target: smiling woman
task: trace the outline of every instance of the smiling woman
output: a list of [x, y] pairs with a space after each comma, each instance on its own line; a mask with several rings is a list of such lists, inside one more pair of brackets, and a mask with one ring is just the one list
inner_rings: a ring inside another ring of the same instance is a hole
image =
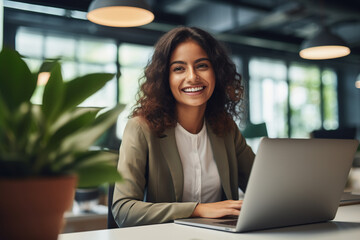
[[[236, 67], [221, 44], [208, 33], [198, 28], [179, 27], [165, 34], [157, 43], [151, 60], [145, 70], [145, 80], [140, 89], [138, 102], [131, 117], [140, 116], [144, 118], [152, 131], [159, 135], [163, 133], [165, 129], [175, 127], [178, 121], [177, 119], [178, 115], [175, 108], [177, 99], [173, 94], [170, 85], [170, 77], [176, 75], [171, 71], [175, 70], [178, 73], [189, 69], [184, 65], [193, 64], [192, 68], [197, 67], [196, 72], [198, 75], [206, 67], [212, 69], [215, 79], [214, 91], [206, 104], [205, 117], [216, 133], [220, 135], [228, 131], [232, 128], [233, 118], [240, 120], [240, 116], [243, 111], [243, 89], [241, 77], [236, 71]], [[185, 63], [183, 59], [175, 59], [176, 53], [185, 55], [192, 54], [195, 62], [189, 62]], [[197, 49], [198, 60], [191, 51]], [[189, 41], [193, 44], [183, 44]]]
[[[173, 52], [170, 61], [170, 67], [169, 80], [171, 92], [176, 100], [177, 121], [190, 132], [194, 134], [199, 132], [203, 124], [203, 118], [205, 111], [207, 102], [213, 93], [215, 85], [215, 76], [212, 65], [205, 51], [193, 40], [188, 40], [178, 45]], [[194, 120], [199, 123], [194, 124]], [[191, 120], [189, 117], [190, 114]]]
[[254, 158], [254, 154], [242, 136], [233, 119], [239, 117], [242, 110], [243, 90], [240, 76], [223, 47], [209, 33], [197, 28], [179, 27], [165, 34], [157, 43], [151, 60], [145, 69], [144, 81], [139, 91], [137, 104], [125, 129], [120, 150], [118, 169], [123, 175], [125, 180], [115, 186], [112, 210], [119, 227], [168, 222], [178, 218], [195, 217], [219, 218], [229, 215], [238, 215], [242, 204], [238, 199], [238, 187], [245, 191]]

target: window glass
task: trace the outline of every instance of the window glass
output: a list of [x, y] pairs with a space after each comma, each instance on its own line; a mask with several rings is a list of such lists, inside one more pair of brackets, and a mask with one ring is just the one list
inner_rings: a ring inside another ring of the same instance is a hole
[[294, 63], [289, 67], [290, 91], [290, 111], [291, 137], [300, 138], [305, 138], [309, 137], [312, 131], [321, 128], [320, 97], [320, 71], [318, 67], [298, 64]]
[[144, 69], [140, 68], [122, 67], [121, 70], [122, 74], [119, 81], [119, 102], [123, 104], [126, 104], [133, 103], [139, 87], [139, 80], [140, 78], [143, 74], [143, 70]]
[[74, 59], [75, 57], [75, 48], [76, 44], [75, 39], [69, 37], [65, 37], [51, 36], [51, 35], [45, 37], [45, 48], [44, 57], [47, 58], [53, 58], [70, 59]]
[[264, 59], [252, 58], [249, 63], [249, 72], [250, 76], [249, 87], [250, 119], [251, 123], [256, 124], [264, 122], [266, 123], [269, 137], [286, 137], [288, 128], [287, 123], [287, 111], [288, 85], [286, 81], [286, 76], [287, 72], [285, 63], [281, 61], [276, 61], [268, 59]]
[[148, 61], [152, 55], [153, 51], [153, 47], [134, 44], [125, 43], [120, 45], [119, 50], [119, 57], [120, 65], [123, 66], [130, 67], [130, 66], [134, 67], [139, 68], [139, 67], [144, 68], [148, 62]]
[[322, 73], [323, 95], [323, 108], [324, 106], [323, 113], [324, 119], [323, 124], [323, 128], [327, 130], [337, 129], [339, 124], [338, 121], [338, 117], [337, 84], [337, 78], [336, 74], [333, 70], [329, 69], [325, 69]]
[[79, 75], [81, 76], [86, 74], [102, 72], [113, 73], [113, 74], [116, 73], [116, 67], [115, 63], [107, 64], [105, 65], [101, 64], [83, 63], [79, 63], [78, 65]]
[[231, 56], [232, 61], [233, 61], [236, 66], [236, 70], [239, 74], [243, 76], [243, 62], [241, 57], [237, 56]]
[[116, 45], [114, 41], [96, 40], [82, 38], [82, 39], [79, 40], [78, 45], [78, 51], [77, 55], [79, 60], [84, 62], [105, 63], [116, 62], [116, 49], [117, 49]]
[[[16, 49], [23, 55], [27, 57], [26, 61], [33, 72], [37, 72], [42, 62], [47, 58], [59, 58], [62, 65], [62, 73], [64, 81], [68, 81], [80, 76], [96, 72], [117, 73], [116, 61], [117, 47], [114, 40], [106, 39], [98, 39], [70, 36], [44, 32], [29, 28], [20, 28], [16, 35]], [[117, 102], [117, 82], [115, 77], [95, 94], [82, 103], [81, 106], [86, 106], [107, 107], [114, 106]], [[43, 79], [38, 85], [32, 98], [33, 103], [41, 104], [44, 87], [47, 81]]]
[[119, 102], [126, 105], [135, 103], [136, 96], [139, 86], [139, 79], [143, 76], [144, 70], [153, 51], [153, 47], [134, 44], [127, 44], [121, 44], [119, 48], [119, 58], [121, 69], [121, 75], [119, 81]]
[[81, 75], [79, 74], [78, 63], [74, 61], [61, 61], [62, 73], [62, 74], [64, 81], [68, 81], [74, 79], [75, 77]]
[[147, 46], [134, 44], [124, 43], [119, 46], [119, 60], [121, 75], [119, 79], [119, 102], [125, 106], [125, 109], [121, 113], [118, 119], [117, 124], [117, 128], [116, 133], [118, 138], [122, 139], [123, 132], [125, 128], [129, 116], [136, 101], [136, 95], [137, 93], [144, 74], [144, 70], [153, 52], [153, 46]]
[[41, 59], [43, 56], [43, 50], [44, 38], [41, 32], [34, 32], [28, 31], [24, 28], [20, 28], [17, 33], [15, 39], [15, 44], [16, 50], [22, 54], [22, 55], [33, 58], [37, 58]]

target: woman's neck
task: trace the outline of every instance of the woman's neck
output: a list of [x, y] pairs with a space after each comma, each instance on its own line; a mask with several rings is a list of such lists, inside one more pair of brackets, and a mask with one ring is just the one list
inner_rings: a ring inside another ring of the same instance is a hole
[[193, 134], [196, 134], [200, 132], [203, 126], [204, 118], [204, 117], [206, 106], [202, 107], [197, 107], [179, 106], [179, 104], [176, 108], [177, 114], [177, 120], [181, 126], [189, 132]]

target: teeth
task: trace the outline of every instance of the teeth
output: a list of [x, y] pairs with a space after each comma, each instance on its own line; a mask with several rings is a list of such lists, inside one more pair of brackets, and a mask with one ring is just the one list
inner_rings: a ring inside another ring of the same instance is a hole
[[194, 88], [188, 88], [182, 90], [185, 92], [196, 92], [204, 89], [204, 87], [196, 87]]

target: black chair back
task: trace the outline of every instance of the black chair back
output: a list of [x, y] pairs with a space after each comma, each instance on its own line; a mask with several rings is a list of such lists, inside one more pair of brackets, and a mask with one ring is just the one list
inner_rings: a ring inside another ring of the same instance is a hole
[[109, 229], [118, 228], [118, 226], [114, 219], [114, 217], [112, 213], [111, 208], [113, 196], [114, 188], [114, 184], [110, 184], [109, 186], [108, 197], [108, 209], [107, 224], [107, 228]]
[[340, 128], [333, 130], [323, 130], [325, 129], [314, 130], [311, 134], [313, 138], [319, 138], [346, 139], [355, 139], [356, 135], [356, 127], [342, 127], [344, 128]]

